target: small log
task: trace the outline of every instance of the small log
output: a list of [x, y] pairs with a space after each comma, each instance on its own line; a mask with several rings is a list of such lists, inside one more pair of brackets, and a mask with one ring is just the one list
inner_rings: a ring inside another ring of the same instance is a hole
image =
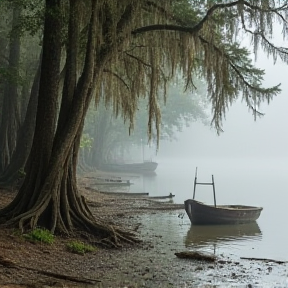
[[150, 196], [149, 199], [170, 199], [176, 196], [171, 193], [169, 195], [165, 196]]
[[[137, 209], [142, 210], [161, 210], [165, 211], [172, 210], [177, 210], [184, 209], [184, 204], [163, 204], [163, 206], [158, 206], [160, 205], [156, 206], [146, 207], [140, 207]], [[162, 204], [161, 202], [160, 204]]]
[[189, 251], [185, 251], [181, 252], [176, 252], [175, 255], [179, 258], [186, 259], [190, 259], [202, 261], [211, 262], [215, 262], [216, 260], [216, 256], [212, 254], [211, 255], [205, 254], [199, 252]]
[[99, 193], [108, 195], [125, 196], [148, 196], [149, 194], [149, 192], [138, 192], [140, 193], [136, 192], [135, 193], [131, 192], [109, 192], [99, 191]]
[[263, 258], [262, 258], [246, 257], [240, 257], [240, 259], [243, 259], [253, 261], [253, 260], [258, 261], [271, 262], [279, 264], [283, 264], [288, 263], [288, 261], [284, 261], [271, 259]]
[[107, 182], [104, 181], [100, 182], [96, 182], [91, 185], [100, 186], [129, 186], [133, 184], [134, 183], [129, 182], [131, 181], [123, 182]]

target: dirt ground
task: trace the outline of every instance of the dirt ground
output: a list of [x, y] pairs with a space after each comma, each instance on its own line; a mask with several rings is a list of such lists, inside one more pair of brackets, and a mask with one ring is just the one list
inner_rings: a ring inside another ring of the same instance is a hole
[[[141, 243], [133, 246], [125, 246], [120, 249], [111, 249], [97, 248], [94, 252], [83, 255], [73, 254], [67, 250], [66, 243], [72, 239], [57, 237], [52, 245], [40, 243], [33, 243], [26, 240], [15, 230], [0, 230], [0, 288], [13, 288], [84, 287], [88, 288], [113, 287], [228, 287], [288, 287], [288, 281], [287, 264], [251, 261], [237, 261], [233, 259], [218, 259], [214, 264], [195, 260], [177, 258], [174, 253], [179, 251], [177, 240], [172, 234], [168, 239], [163, 233], [163, 221], [169, 221], [184, 214], [183, 206], [142, 197], [120, 196], [103, 194], [89, 189], [91, 177], [79, 179], [79, 187], [87, 199], [93, 213], [100, 215], [105, 221], [122, 225], [130, 229], [137, 229]], [[1, 190], [0, 195], [0, 208], [11, 201], [15, 194]], [[158, 219], [164, 220], [158, 224]]]

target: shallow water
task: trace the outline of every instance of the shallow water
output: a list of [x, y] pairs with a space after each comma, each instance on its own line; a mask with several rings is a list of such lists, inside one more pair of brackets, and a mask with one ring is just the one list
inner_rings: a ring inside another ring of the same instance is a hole
[[[151, 238], [156, 237], [159, 239], [156, 251], [162, 251], [157, 253], [160, 258], [161, 266], [170, 267], [170, 277], [174, 279], [174, 283], [180, 283], [172, 287], [217, 287], [230, 288], [267, 287], [288, 288], [288, 281], [287, 264], [279, 264], [268, 261], [264, 261], [241, 259], [241, 257], [245, 257], [245, 246], [248, 253], [247, 254], [251, 256], [250, 250], [257, 246], [257, 242], [261, 240], [262, 235], [259, 232], [259, 228], [257, 224], [233, 226], [192, 227], [185, 217], [182, 220], [179, 216], [182, 211], [173, 211], [165, 213], [140, 216], [144, 224], [141, 232], [147, 234]], [[219, 261], [216, 265], [206, 264], [201, 264], [194, 261], [176, 258], [174, 252], [186, 251], [187, 250], [199, 251], [206, 253], [215, 253]], [[220, 263], [223, 259], [223, 265]]]
[[[181, 159], [168, 159], [160, 162], [155, 175], [145, 175], [133, 178], [129, 192], [149, 192], [149, 196], [158, 196], [167, 195], [171, 193], [176, 195], [173, 199], [174, 203], [183, 203], [184, 199], [192, 198], [195, 173], [195, 167], [198, 166], [198, 182], [211, 182], [211, 175], [214, 174], [217, 204], [242, 204], [264, 207], [260, 217], [255, 225], [239, 226], [235, 231], [235, 226], [219, 227], [206, 227], [202, 229], [191, 226], [188, 217], [184, 213], [182, 221], [186, 228], [180, 232], [179, 236], [186, 237], [186, 247], [210, 251], [214, 251], [218, 254], [228, 254], [245, 257], [265, 258], [288, 261], [288, 251], [287, 247], [288, 237], [287, 221], [288, 217], [288, 185], [287, 181], [288, 165], [284, 160], [271, 158], [266, 160], [256, 159], [220, 159], [212, 161], [203, 159], [188, 161]], [[211, 186], [200, 186], [196, 188], [196, 199], [213, 205], [213, 191]]]
[[[257, 222], [243, 225], [197, 226], [192, 226], [184, 209], [169, 212], [136, 216], [136, 222], [142, 223], [140, 230], [142, 237], [147, 240], [152, 240], [154, 246], [146, 251], [140, 260], [148, 267], [155, 265], [155, 275], [160, 279], [169, 270], [169, 277], [164, 281], [171, 281], [175, 287], [244, 287], [269, 287], [288, 288], [288, 264], [278, 264], [270, 261], [246, 260], [241, 258], [256, 258], [288, 261], [288, 231], [286, 227], [288, 197], [287, 193], [288, 189], [287, 177], [288, 173], [288, 164], [283, 160], [274, 158], [265, 160], [237, 159], [196, 159], [192, 161], [171, 158], [158, 161], [159, 165], [154, 175], [147, 175], [125, 174], [119, 175], [124, 179], [130, 179], [133, 184], [129, 187], [113, 187], [113, 191], [138, 192], [149, 192], [150, 196], [166, 196], [170, 193], [174, 194], [173, 203], [183, 203], [185, 199], [192, 198], [195, 170], [198, 166], [198, 182], [210, 182], [213, 173], [215, 182], [217, 204], [238, 204], [262, 206], [263, 210]], [[194, 262], [178, 259], [173, 253], [187, 250], [199, 251], [207, 253], [214, 253], [218, 259], [224, 259], [225, 264], [207, 265], [201, 266]], [[213, 204], [213, 191], [211, 186], [197, 186], [195, 198], [208, 204]], [[165, 286], [157, 286], [153, 281], [146, 287], [167, 287]], [[139, 260], [139, 254], [134, 256]]]

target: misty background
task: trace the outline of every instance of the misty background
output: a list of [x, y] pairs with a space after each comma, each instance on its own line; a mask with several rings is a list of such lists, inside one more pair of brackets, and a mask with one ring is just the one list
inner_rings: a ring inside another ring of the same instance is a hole
[[249, 111], [246, 105], [239, 100], [230, 107], [223, 122], [223, 132], [218, 136], [214, 128], [205, 126], [201, 123], [191, 123], [190, 127], [183, 129], [183, 132], [177, 132], [177, 141], [173, 142], [161, 141], [157, 158], [161, 163], [161, 159], [168, 157], [189, 159], [202, 158], [246, 158], [251, 159], [274, 159], [280, 162], [286, 162], [288, 167], [288, 128], [288, 115], [287, 111], [288, 103], [288, 85], [287, 81], [288, 67], [279, 60], [274, 66], [273, 61], [262, 54], [256, 64], [259, 68], [263, 68], [266, 72], [264, 84], [266, 88], [281, 83], [282, 92], [271, 101], [269, 105], [264, 103], [259, 107], [259, 111], [264, 113], [265, 115], [255, 121], [251, 111]]
[[[195, 168], [198, 167], [198, 182], [211, 182], [211, 175], [214, 174], [217, 204], [242, 204], [264, 207], [261, 216], [257, 221], [261, 233], [251, 237], [246, 237], [226, 243], [225, 236], [217, 245], [218, 253], [231, 254], [242, 256], [288, 260], [288, 254], [287, 250], [288, 236], [286, 221], [288, 214], [287, 204], [288, 200], [288, 126], [288, 85], [287, 81], [288, 67], [279, 61], [274, 65], [272, 60], [263, 55], [259, 54], [257, 66], [266, 70], [264, 86], [268, 87], [276, 85], [281, 82], [282, 92], [268, 104], [264, 104], [258, 109], [266, 115], [254, 121], [253, 113], [239, 100], [231, 106], [223, 123], [223, 132], [218, 136], [215, 129], [198, 122], [191, 123], [190, 127], [183, 128], [183, 132], [177, 132], [177, 141], [161, 141], [158, 153], [154, 155], [153, 160], [159, 163], [155, 176], [144, 176], [131, 187], [131, 191], [140, 192], [149, 192], [149, 195], [166, 195], [170, 193], [175, 194], [174, 203], [183, 203], [187, 198], [192, 198], [195, 173]], [[207, 204], [213, 204], [213, 191], [211, 186], [196, 186], [196, 200], [202, 201]], [[169, 225], [182, 227], [179, 236], [185, 242], [189, 234], [190, 223], [186, 214], [182, 221], [175, 216]], [[212, 244], [206, 246], [209, 252], [213, 248]], [[172, 233], [167, 226], [167, 234]]]

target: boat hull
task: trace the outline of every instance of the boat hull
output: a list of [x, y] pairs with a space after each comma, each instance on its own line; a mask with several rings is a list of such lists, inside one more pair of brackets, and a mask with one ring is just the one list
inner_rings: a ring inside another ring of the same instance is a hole
[[211, 205], [206, 205], [201, 202], [189, 199], [184, 202], [186, 212], [190, 220], [193, 225], [209, 225], [238, 224], [249, 223], [257, 220], [259, 217], [263, 208], [261, 207], [257, 207], [241, 205], [224, 205], [215, 207]]

